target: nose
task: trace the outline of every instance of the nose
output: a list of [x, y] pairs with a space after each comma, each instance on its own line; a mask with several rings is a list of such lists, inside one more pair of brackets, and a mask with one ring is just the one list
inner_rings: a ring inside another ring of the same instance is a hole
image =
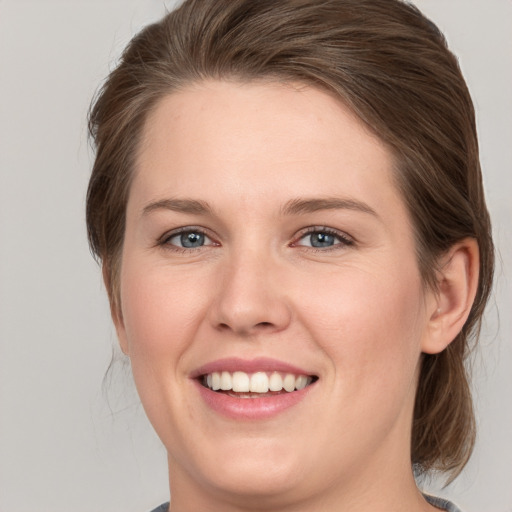
[[261, 333], [272, 333], [282, 331], [289, 325], [291, 317], [291, 309], [286, 296], [286, 290], [279, 276], [283, 274], [278, 265], [265, 255], [260, 254], [260, 251], [245, 251], [225, 264], [219, 272], [218, 279], [219, 287], [210, 309], [210, 320], [215, 329], [234, 333], [240, 336], [249, 336]]

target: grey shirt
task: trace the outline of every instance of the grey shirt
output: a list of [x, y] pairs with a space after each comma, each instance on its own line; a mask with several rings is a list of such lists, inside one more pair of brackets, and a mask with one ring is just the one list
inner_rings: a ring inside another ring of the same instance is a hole
[[156, 508], [152, 511], [150, 512], [168, 512], [169, 502], [168, 502], [166, 503], [165, 503]]
[[432, 505], [438, 508], [447, 512], [462, 512], [457, 506], [445, 499], [432, 496], [425, 494], [423, 494], [426, 500]]

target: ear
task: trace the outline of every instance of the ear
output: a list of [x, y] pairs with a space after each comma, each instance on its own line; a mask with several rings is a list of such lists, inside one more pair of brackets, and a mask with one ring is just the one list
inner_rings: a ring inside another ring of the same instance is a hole
[[111, 317], [115, 327], [120, 347], [124, 354], [129, 355], [127, 338], [125, 329], [120, 300], [116, 291], [112, 285], [111, 280], [111, 274], [105, 263], [102, 268], [102, 273], [104, 284], [108, 293], [110, 305]]
[[422, 352], [432, 354], [442, 352], [455, 338], [461, 331], [469, 315], [477, 292], [479, 277], [479, 248], [475, 239], [467, 238], [457, 243], [441, 258], [436, 291], [432, 293], [431, 298], [427, 302], [429, 320], [426, 335], [422, 342]]

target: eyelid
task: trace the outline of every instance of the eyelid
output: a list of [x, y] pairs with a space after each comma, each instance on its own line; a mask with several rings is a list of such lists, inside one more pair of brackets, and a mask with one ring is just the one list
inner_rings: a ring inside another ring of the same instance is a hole
[[[339, 249], [342, 247], [351, 246], [355, 244], [355, 240], [351, 236], [344, 232], [336, 229], [325, 226], [320, 226], [311, 226], [304, 228], [298, 232], [294, 239], [295, 241], [290, 245], [295, 246], [303, 247], [310, 250], [325, 252], [331, 250]], [[341, 241], [330, 247], [318, 248], [299, 244], [300, 240], [314, 233], [325, 233], [334, 236]]]
[[[162, 236], [158, 238], [156, 245], [173, 250], [190, 252], [191, 251], [201, 249], [205, 247], [220, 245], [211, 234], [208, 230], [199, 226], [184, 226], [165, 232]], [[194, 248], [189, 248], [183, 247], [169, 243], [172, 238], [184, 233], [196, 233], [204, 235], [211, 243], [206, 244], [202, 246]]]

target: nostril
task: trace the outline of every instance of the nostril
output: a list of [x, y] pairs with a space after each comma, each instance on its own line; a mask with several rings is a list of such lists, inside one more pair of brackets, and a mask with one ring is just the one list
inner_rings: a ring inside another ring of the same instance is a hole
[[256, 325], [258, 327], [271, 327], [272, 325], [272, 323], [268, 322], [261, 322]]

